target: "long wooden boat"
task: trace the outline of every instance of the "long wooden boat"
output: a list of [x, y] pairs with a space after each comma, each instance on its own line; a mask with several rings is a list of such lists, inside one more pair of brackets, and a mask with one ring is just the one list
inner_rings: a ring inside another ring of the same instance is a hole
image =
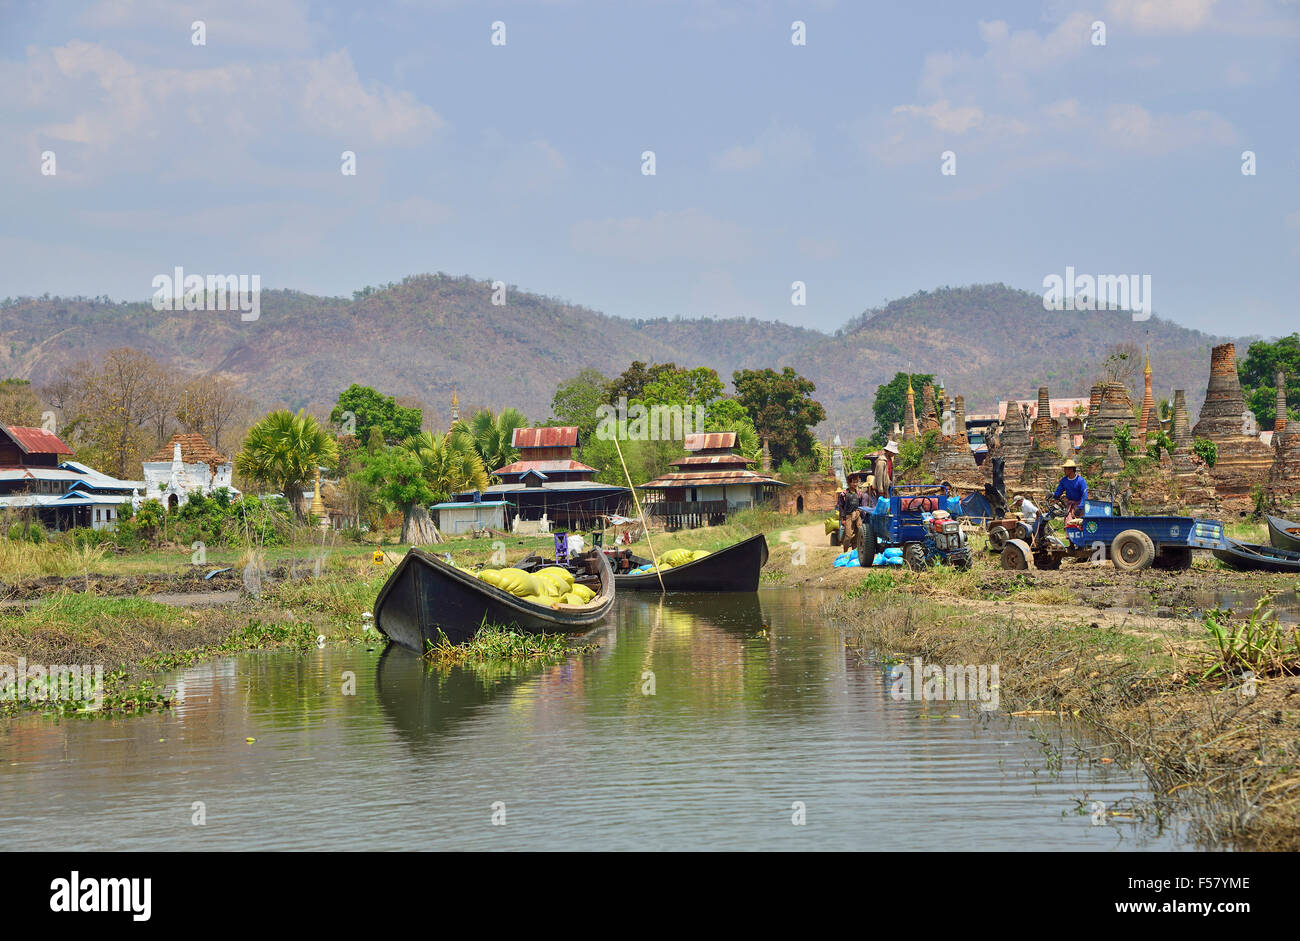
[[[700, 559], [662, 571], [662, 589], [666, 591], [755, 592], [758, 588], [760, 572], [770, 555], [764, 534], [757, 534], [731, 546], [715, 551]], [[660, 575], [653, 571], [637, 575], [617, 574], [613, 578], [619, 590], [661, 591]], [[650, 564], [650, 560], [631, 555], [632, 567]], [[607, 550], [607, 555], [618, 554], [621, 550]]]
[[391, 641], [422, 653], [429, 643], [438, 644], [443, 633], [452, 644], [466, 641], [485, 623], [514, 628], [527, 632], [572, 633], [584, 631], [605, 618], [615, 598], [615, 581], [609, 563], [601, 552], [592, 553], [599, 577], [599, 591], [592, 601], [582, 606], [559, 604], [543, 606], [517, 597], [447, 563], [434, 554], [415, 547], [409, 551], [381, 588], [374, 607], [375, 627]]
[[1294, 552], [1300, 552], [1300, 524], [1269, 515], [1266, 519], [1271, 543], [1273, 547]]
[[1300, 573], [1300, 552], [1294, 552], [1270, 546], [1237, 543], [1228, 541], [1225, 546], [1212, 550], [1214, 557], [1235, 569], [1246, 571], [1291, 572]]

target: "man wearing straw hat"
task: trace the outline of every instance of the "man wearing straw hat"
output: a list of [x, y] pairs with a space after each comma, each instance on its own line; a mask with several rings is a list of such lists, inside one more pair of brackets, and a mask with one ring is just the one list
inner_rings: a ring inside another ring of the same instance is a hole
[[1058, 497], [1064, 497], [1067, 511], [1064, 524], [1067, 528], [1080, 525], [1078, 521], [1082, 514], [1080, 508], [1087, 499], [1088, 491], [1086, 480], [1078, 474], [1077, 463], [1072, 459], [1068, 459], [1062, 464], [1065, 475], [1060, 481], [1053, 496]]

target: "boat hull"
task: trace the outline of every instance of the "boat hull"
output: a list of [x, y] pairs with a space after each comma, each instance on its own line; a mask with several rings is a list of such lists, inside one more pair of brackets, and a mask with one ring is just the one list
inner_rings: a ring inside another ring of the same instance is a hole
[[1213, 556], [1233, 568], [1244, 571], [1259, 571], [1300, 573], [1300, 552], [1293, 552], [1271, 546], [1235, 543], [1228, 543], [1226, 546], [1213, 550]]
[[388, 640], [421, 653], [431, 644], [437, 645], [444, 634], [452, 644], [467, 641], [484, 623], [516, 628], [525, 632], [570, 633], [585, 631], [603, 619], [612, 605], [615, 591], [613, 573], [602, 554], [597, 553], [601, 589], [590, 606], [549, 608], [524, 601], [459, 569], [416, 547], [410, 550], [382, 587], [373, 607], [376, 627]]
[[1270, 540], [1273, 547], [1294, 552], [1300, 552], [1300, 524], [1269, 515], [1267, 521]]
[[715, 552], [701, 559], [657, 573], [651, 572], [638, 575], [615, 575], [614, 580], [618, 590], [661, 591], [660, 573], [662, 577], [662, 591], [726, 592], [752, 592], [757, 591], [761, 569], [768, 559], [769, 552], [765, 537], [759, 534]]

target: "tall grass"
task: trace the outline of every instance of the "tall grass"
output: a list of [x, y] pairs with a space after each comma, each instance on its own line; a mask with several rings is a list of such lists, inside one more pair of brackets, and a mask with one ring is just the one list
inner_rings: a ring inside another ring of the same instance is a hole
[[8, 580], [24, 577], [86, 575], [92, 571], [100, 571], [107, 550], [101, 546], [78, 545], [68, 542], [34, 544], [29, 542], [0, 539], [0, 575]]

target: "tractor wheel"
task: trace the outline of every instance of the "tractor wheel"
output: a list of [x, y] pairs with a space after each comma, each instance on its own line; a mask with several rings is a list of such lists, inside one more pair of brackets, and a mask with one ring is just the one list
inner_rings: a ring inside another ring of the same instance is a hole
[[878, 540], [875, 533], [868, 524], [861, 527], [859, 537], [858, 556], [860, 567], [871, 567], [878, 552]]
[[1001, 554], [1001, 568], [1005, 570], [1027, 570], [1034, 567], [1033, 555], [1027, 543], [1021, 540], [1011, 539], [1005, 545]]
[[1012, 538], [1020, 539], [1028, 544], [1033, 539], [1028, 525], [1023, 522], [1016, 525], [1015, 531], [1011, 534]]
[[990, 528], [987, 534], [987, 541], [989, 550], [995, 552], [1001, 552], [1010, 536], [1007, 530], [1003, 527], [999, 525]]
[[1114, 567], [1121, 572], [1136, 572], [1150, 567], [1156, 556], [1153, 540], [1146, 534], [1138, 529], [1124, 530], [1116, 536], [1111, 545], [1111, 556]]
[[921, 571], [927, 568], [925, 548], [923, 544], [916, 542], [911, 542], [904, 545], [902, 555], [905, 566], [914, 571]]
[[1154, 568], [1163, 570], [1184, 571], [1191, 568], [1193, 559], [1191, 547], [1176, 547], [1161, 550], [1157, 555], [1153, 564]]

